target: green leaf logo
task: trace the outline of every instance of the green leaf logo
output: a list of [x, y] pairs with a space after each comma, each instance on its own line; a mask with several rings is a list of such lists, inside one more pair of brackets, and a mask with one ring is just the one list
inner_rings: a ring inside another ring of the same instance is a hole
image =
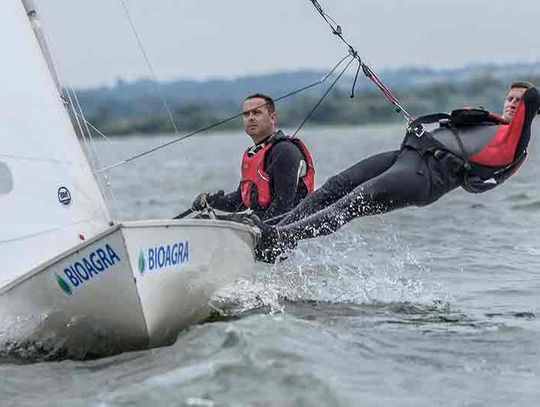
[[138, 259], [138, 267], [141, 274], [144, 274], [145, 268], [145, 260], [144, 255], [142, 250], [141, 249]]
[[59, 286], [66, 294], [71, 295], [73, 294], [73, 291], [67, 282], [61, 277], [57, 274], [55, 273], [56, 280]]

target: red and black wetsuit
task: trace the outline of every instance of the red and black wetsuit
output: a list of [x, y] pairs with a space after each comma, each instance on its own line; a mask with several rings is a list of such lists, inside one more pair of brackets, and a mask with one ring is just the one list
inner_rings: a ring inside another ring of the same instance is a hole
[[[320, 188], [308, 197], [278, 224], [277, 231], [285, 243], [332, 233], [351, 220], [357, 217], [382, 213], [412, 205], [421, 206], [429, 204], [455, 188], [462, 186], [466, 189], [466, 180], [475, 177], [492, 186], [497, 185], [510, 176], [525, 155], [531, 134], [531, 124], [540, 106], [540, 96], [534, 87], [526, 92], [510, 126], [489, 124], [474, 126], [456, 127], [462, 146], [460, 146], [453, 131], [442, 126], [430, 135], [420, 137], [411, 133], [407, 134], [400, 150], [382, 153], [363, 160], [330, 179]], [[504, 172], [505, 167], [513, 165], [510, 171]], [[499, 177], [502, 169], [504, 176]]]
[[[212, 201], [212, 207], [229, 212], [235, 212], [250, 208], [262, 219], [269, 219], [290, 211], [309, 193], [314, 190], [314, 174], [313, 161], [307, 149], [299, 139], [289, 138], [280, 131], [245, 151], [242, 164], [242, 179], [237, 190]], [[303, 175], [298, 173], [302, 165], [306, 168]]]

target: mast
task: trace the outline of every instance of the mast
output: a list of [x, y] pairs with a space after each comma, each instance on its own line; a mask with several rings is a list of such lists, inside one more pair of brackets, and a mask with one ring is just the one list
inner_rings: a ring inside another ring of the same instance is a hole
[[54, 64], [53, 59], [44, 34], [37, 7], [34, 0], [21, 0], [24, 6], [28, 17], [30, 21], [40, 47], [52, 78], [61, 96], [62, 95], [62, 91], [56, 68]]

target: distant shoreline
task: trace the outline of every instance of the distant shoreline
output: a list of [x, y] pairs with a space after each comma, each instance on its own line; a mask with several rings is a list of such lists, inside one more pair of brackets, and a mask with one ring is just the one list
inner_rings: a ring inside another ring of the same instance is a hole
[[[236, 81], [221, 81], [197, 82], [183, 81], [157, 85], [149, 81], [131, 84], [119, 83], [113, 88], [101, 88], [77, 92], [87, 120], [106, 134], [117, 136], [128, 134], [159, 134], [175, 132], [162, 101], [156, 94], [156, 85], [169, 104], [176, 126], [182, 134], [206, 127], [239, 113], [239, 109], [246, 95], [256, 92], [264, 92], [276, 97], [320, 78], [317, 72], [285, 73], [240, 79]], [[526, 80], [540, 84], [540, 64], [487, 69], [477, 67], [469, 70], [444, 71], [444, 75], [435, 77], [432, 71], [394, 72], [388, 75], [388, 84], [410, 114], [416, 116], [437, 111], [448, 111], [466, 105], [480, 106], [499, 113], [509, 83], [515, 79]], [[368, 80], [359, 81], [354, 99], [350, 98], [352, 80], [343, 79], [323, 102], [309, 121], [309, 125], [357, 125], [398, 122], [403, 119]], [[318, 87], [277, 104], [280, 126], [292, 128], [302, 121], [319, 99], [326, 87]], [[238, 118], [217, 128], [217, 130], [241, 130], [241, 119]]]

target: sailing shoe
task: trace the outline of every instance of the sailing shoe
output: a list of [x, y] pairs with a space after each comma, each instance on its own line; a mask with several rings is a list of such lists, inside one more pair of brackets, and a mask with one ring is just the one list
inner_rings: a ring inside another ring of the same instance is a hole
[[279, 234], [277, 227], [265, 223], [255, 214], [244, 214], [237, 213], [239, 214], [228, 214], [225, 218], [230, 221], [246, 224], [253, 228], [257, 228], [260, 232], [256, 245], [254, 249], [255, 256], [258, 261], [269, 263], [276, 263], [276, 261], [281, 261], [287, 258], [285, 254], [286, 251], [295, 247], [295, 242], [285, 242]]
[[255, 247], [255, 256], [258, 261], [269, 263], [274, 263], [285, 260], [287, 257], [285, 254], [286, 250], [294, 247], [293, 243], [285, 242], [280, 235], [277, 227], [269, 225], [260, 220], [257, 215], [251, 215], [249, 218], [249, 222], [260, 230], [260, 236]]

